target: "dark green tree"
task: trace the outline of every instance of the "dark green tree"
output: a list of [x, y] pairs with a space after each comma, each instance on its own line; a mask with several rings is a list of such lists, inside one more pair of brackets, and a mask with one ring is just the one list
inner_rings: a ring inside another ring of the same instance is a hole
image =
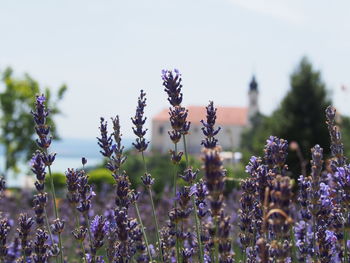
[[[325, 122], [326, 122], [325, 111], [327, 107], [332, 103], [327, 93], [326, 87], [321, 77], [321, 73], [313, 68], [308, 59], [304, 57], [290, 77], [291, 88], [281, 103], [280, 107], [274, 113], [272, 117], [277, 119], [278, 123], [275, 135], [286, 139], [290, 142], [297, 142], [302, 155], [304, 159], [310, 159], [310, 150], [316, 143], [323, 147], [325, 154], [329, 153], [329, 134]], [[290, 168], [297, 176], [301, 169], [300, 159], [295, 151], [290, 151], [288, 162]]]
[[[305, 164], [310, 160], [310, 150], [316, 143], [323, 147], [325, 154], [329, 153], [329, 136], [325, 121], [325, 110], [331, 101], [327, 93], [326, 87], [321, 77], [321, 73], [313, 68], [308, 59], [304, 57], [291, 75], [290, 80], [290, 89], [282, 101], [279, 107], [273, 112], [271, 116], [258, 116], [257, 121], [252, 121], [252, 128], [248, 130], [243, 134], [242, 141], [242, 148], [247, 151], [253, 154], [259, 155], [263, 154], [262, 150], [268, 136], [273, 135], [286, 139], [290, 142], [296, 142], [298, 145]], [[297, 176], [301, 173], [301, 166], [300, 157], [295, 150], [290, 150], [287, 162], [291, 171]]]
[[350, 117], [348, 116], [341, 116], [338, 124], [341, 132], [342, 137], [342, 141], [344, 145], [344, 155], [348, 157], [349, 155], [350, 157]]
[[49, 88], [41, 89], [37, 81], [26, 74], [21, 78], [15, 77], [11, 68], [6, 68], [0, 75], [1, 80], [0, 97], [0, 142], [4, 147], [5, 167], [2, 169], [5, 176], [11, 170], [18, 174], [19, 170], [18, 165], [19, 160], [28, 161], [36, 148], [34, 134], [35, 134], [33, 118], [30, 111], [34, 108], [35, 96], [42, 93], [47, 97], [47, 104], [50, 109], [50, 115], [48, 120], [52, 133], [54, 139], [58, 139], [57, 129], [52, 118], [60, 112], [57, 104], [62, 98], [67, 88], [63, 84], [58, 90], [56, 95], [52, 96]]

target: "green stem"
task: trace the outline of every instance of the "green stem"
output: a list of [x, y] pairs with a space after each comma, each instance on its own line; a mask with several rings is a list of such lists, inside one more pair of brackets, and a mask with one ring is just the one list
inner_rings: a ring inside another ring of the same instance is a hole
[[[174, 173], [173, 177], [174, 181], [174, 204], [175, 212], [177, 215], [177, 202], [176, 198], [177, 190], [177, 167], [175, 163], [174, 165]], [[175, 221], [175, 229], [176, 235], [175, 233], [176, 243], [176, 262], [179, 262], [180, 258], [180, 246], [178, 236], [178, 227], [177, 218]], [[175, 156], [177, 153], [177, 143], [174, 144], [174, 148]]]
[[[201, 238], [201, 231], [199, 225], [199, 220], [197, 212], [197, 207], [195, 201], [194, 196], [192, 196], [192, 200], [194, 209], [194, 216], [196, 227], [197, 240], [199, 247], [199, 256], [200, 262], [204, 262], [204, 253]], [[186, 140], [186, 136], [184, 134], [183, 137], [184, 148], [186, 163], [186, 167], [189, 168], [189, 162], [187, 148]]]
[[194, 213], [196, 228], [197, 236], [197, 240], [199, 247], [199, 256], [200, 262], [204, 262], [204, 253], [202, 244], [201, 239], [201, 232], [199, 220], [197, 212], [198, 210], [197, 206], [195, 202], [194, 196], [192, 196], [192, 200], [194, 209], [195, 210]]
[[[44, 208], [44, 212], [46, 224], [48, 229], [49, 236], [52, 246], [54, 245], [53, 237], [52, 234], [50, 226], [49, 221], [46, 210], [46, 208]], [[58, 262], [58, 258], [56, 256], [56, 262]]]
[[186, 137], [184, 134], [183, 137], [184, 148], [185, 156], [186, 163], [187, 169], [189, 165], [188, 154], [187, 150]]
[[135, 207], [139, 223], [141, 226], [141, 228], [145, 242], [147, 251], [149, 257], [149, 261], [152, 262], [152, 257], [150, 252], [149, 245], [146, 233], [145, 234], [145, 229], [143, 224], [142, 221], [139, 210], [137, 202], [135, 202]]
[[[76, 222], [76, 226], [78, 230], [80, 227], [80, 222], [79, 217], [73, 205], [72, 207]], [[83, 254], [83, 262], [87, 262], [85, 249], [84, 247], [83, 240], [80, 240], [81, 249]]]
[[314, 248], [313, 257], [313, 262], [317, 262], [316, 244], [316, 221], [314, 213], [312, 216], [312, 222], [313, 226], [312, 224], [313, 238], [312, 243], [313, 243], [312, 247]]
[[[59, 219], [58, 211], [56, 203], [56, 197], [54, 185], [53, 178], [51, 170], [51, 166], [50, 165], [46, 166], [48, 167], [49, 174], [51, 187], [51, 191], [53, 199], [54, 208], [55, 216], [56, 219]], [[64, 263], [63, 256], [63, 251], [62, 242], [61, 233], [58, 233], [59, 240], [60, 258], [61, 263]], [[46, 154], [48, 154], [47, 150], [46, 149]]]
[[156, 235], [158, 240], [158, 244], [160, 253], [161, 261], [162, 262], [164, 261], [162, 249], [160, 237], [159, 233], [159, 227], [157, 218], [154, 203], [151, 189], [149, 186], [148, 189], [150, 197], [152, 208], [152, 210], [154, 221], [156, 228]]
[[[159, 249], [160, 257], [161, 262], [165, 261], [164, 260], [163, 254], [161, 241], [159, 233], [159, 226], [154, 203], [152, 193], [151, 186], [147, 186], [150, 197], [152, 208], [153, 217], [156, 228], [156, 233], [158, 244]], [[143, 151], [141, 152], [144, 166], [145, 172], [147, 175], [148, 171], [144, 155], [144, 153]]]
[[296, 247], [295, 236], [294, 231], [292, 226], [290, 226], [290, 234], [292, 241], [292, 262], [296, 262], [297, 260], [297, 255], [296, 257], [297, 252], [296, 251]]
[[47, 214], [46, 208], [44, 208], [44, 212], [46, 224], [48, 229], [50, 241], [51, 241], [52, 245], [54, 244], [53, 241], [53, 239], [50, 227], [49, 220]]
[[345, 212], [345, 216], [346, 220], [343, 227], [344, 243], [344, 261], [345, 263], [349, 263], [348, 254], [347, 242], [348, 236], [348, 232], [346, 228], [347, 220], [349, 217], [348, 210], [346, 207]]
[[141, 153], [143, 161], [145, 173], [148, 173], [148, 171], [145, 159], [143, 150]]
[[214, 244], [214, 250], [215, 248], [214, 252], [215, 256], [214, 255], [215, 261], [215, 263], [219, 263], [219, 248], [218, 231], [219, 228], [218, 223], [219, 225], [218, 220], [219, 219], [215, 218], [215, 227]]
[[53, 178], [51, 170], [51, 166], [49, 165], [47, 166], [48, 168], [50, 180], [51, 191], [53, 199], [54, 211], [56, 219], [58, 219], [59, 215], [58, 217], [58, 211], [56, 203], [56, 198], [55, 189], [54, 185]]
[[[90, 228], [90, 223], [89, 218], [86, 212], [84, 215], [86, 221], [88, 233], [90, 244], [90, 248], [92, 248], [93, 242], [92, 236]], [[95, 257], [96, 256], [92, 255], [93, 256], [92, 261], [93, 262], [95, 262]]]

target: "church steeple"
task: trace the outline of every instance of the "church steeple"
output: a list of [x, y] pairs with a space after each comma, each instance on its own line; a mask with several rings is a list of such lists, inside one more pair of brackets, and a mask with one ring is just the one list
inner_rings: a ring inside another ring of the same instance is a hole
[[258, 88], [258, 84], [256, 80], [255, 75], [253, 75], [249, 85], [248, 97], [249, 101], [248, 110], [248, 114], [249, 122], [253, 116], [254, 117], [259, 111], [258, 98], [259, 93]]
[[253, 74], [252, 79], [249, 85], [249, 91], [258, 91], [258, 85], [255, 78], [255, 74], [254, 76]]

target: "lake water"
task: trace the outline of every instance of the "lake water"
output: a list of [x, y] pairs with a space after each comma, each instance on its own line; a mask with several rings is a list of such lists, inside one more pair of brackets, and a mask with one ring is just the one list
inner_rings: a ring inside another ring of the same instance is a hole
[[[21, 163], [20, 162], [19, 167], [21, 171], [19, 174], [15, 175], [13, 174], [9, 174], [6, 183], [6, 187], [30, 187], [30, 184], [32, 184], [35, 177], [31, 171], [30, 173], [30, 168], [29, 164]], [[69, 168], [81, 168], [82, 166], [81, 161], [81, 157], [60, 157], [58, 156], [54, 162], [51, 168], [53, 172], [58, 172], [63, 173]], [[94, 166], [98, 165], [102, 163], [102, 158], [98, 158], [87, 158], [88, 161], [87, 166]], [[1, 168], [4, 167], [5, 160], [3, 155], [0, 155], [0, 160]]]
[[[58, 141], [54, 141], [50, 147], [52, 151], [57, 153], [56, 159], [51, 167], [53, 172], [59, 172], [63, 173], [69, 168], [82, 168], [81, 159], [82, 157], [86, 157], [88, 162], [86, 166], [95, 166], [101, 164], [103, 159], [98, 146], [96, 139], [92, 140], [86, 139], [78, 139], [71, 138]], [[6, 183], [7, 187], [30, 187], [34, 183], [35, 177], [27, 175], [31, 174], [29, 164], [23, 162], [18, 164], [21, 171], [18, 175], [9, 174]], [[4, 150], [0, 145], [0, 172], [2, 172], [5, 163], [4, 154], [3, 156]], [[126, 149], [130, 147], [133, 140], [127, 138], [123, 140], [123, 144]]]

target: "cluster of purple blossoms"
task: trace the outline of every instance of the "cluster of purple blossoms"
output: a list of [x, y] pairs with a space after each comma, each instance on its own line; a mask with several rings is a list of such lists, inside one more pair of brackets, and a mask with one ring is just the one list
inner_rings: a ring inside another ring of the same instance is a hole
[[217, 144], [218, 140], [214, 137], [220, 132], [220, 128], [215, 128], [216, 114], [217, 109], [214, 106], [212, 100], [206, 108], [207, 112], [206, 119], [201, 121], [203, 125], [202, 130], [205, 138], [202, 142], [203, 147], [204, 145], [203, 156], [205, 180], [205, 185], [208, 192], [208, 199], [210, 206], [211, 223], [210, 221], [207, 227], [211, 237], [211, 241], [209, 243], [209, 248], [212, 247], [219, 252], [218, 253], [216, 260], [227, 263], [233, 262], [234, 253], [231, 246], [232, 242], [229, 234], [231, 230], [230, 217], [225, 214], [224, 207], [224, 197], [223, 193], [225, 188], [226, 171], [223, 167], [222, 157], [220, 155], [221, 148]]
[[[190, 128], [190, 122], [187, 121], [188, 111], [186, 108], [181, 106], [183, 95], [181, 91], [182, 87], [181, 81], [182, 81], [181, 75], [179, 71], [175, 68], [174, 72], [170, 70], [162, 70], [162, 77], [164, 89], [168, 96], [168, 100], [171, 105], [169, 109], [170, 123], [173, 130], [168, 132], [171, 140], [176, 145], [180, 140], [183, 135], [187, 134]], [[176, 158], [177, 152], [173, 159]]]
[[287, 155], [288, 145], [287, 141], [270, 135], [266, 143], [264, 151], [265, 154], [263, 158], [253, 156], [246, 168], [249, 177], [241, 182], [241, 187], [243, 192], [240, 200], [241, 208], [239, 211], [240, 227], [240, 239], [243, 253], [247, 254], [247, 262], [269, 262], [270, 259], [276, 262], [288, 262], [291, 258], [291, 249], [292, 245], [289, 239], [289, 232], [292, 222], [290, 209], [292, 192], [290, 179], [286, 175], [287, 167], [285, 163]]
[[[283, 169], [286, 169], [285, 164], [287, 157], [288, 146], [288, 142], [286, 140], [278, 138], [275, 136], [271, 136], [267, 139], [266, 143], [267, 141], [264, 151], [265, 155], [264, 156], [266, 163], [269, 167], [271, 169], [275, 172], [276, 172], [283, 174]], [[277, 171], [275, 171], [275, 169], [280, 169]]]
[[[37, 181], [35, 182], [35, 186], [38, 193], [34, 196], [33, 205], [35, 216], [35, 220], [38, 227], [37, 232], [37, 238], [35, 245], [39, 246], [43, 245], [43, 250], [48, 251], [44, 253], [40, 252], [34, 249], [34, 253], [33, 258], [34, 262], [45, 260], [51, 257], [56, 257], [60, 256], [60, 261], [63, 263], [63, 248], [61, 236], [64, 226], [64, 221], [59, 218], [53, 179], [51, 172], [51, 166], [56, 158], [56, 153], [50, 153], [49, 150], [51, 144], [52, 138], [50, 134], [50, 127], [47, 123], [47, 119], [49, 115], [49, 110], [46, 109], [46, 98], [43, 94], [39, 96], [36, 96], [35, 109], [32, 113], [35, 124], [35, 130], [38, 136], [36, 140], [39, 149], [34, 153], [30, 163], [32, 172], [35, 174]], [[46, 168], [48, 169], [52, 200], [55, 218], [52, 224], [50, 226], [49, 218], [46, 210], [46, 206], [48, 201], [48, 196], [44, 189], [46, 177]], [[42, 243], [46, 236], [50, 237], [51, 246], [49, 247], [43, 244]], [[58, 245], [54, 241], [54, 235], [58, 235]]]
[[28, 240], [31, 233], [31, 229], [34, 224], [34, 219], [26, 214], [20, 214], [19, 219], [19, 226], [17, 230], [20, 241], [21, 248], [23, 257], [22, 255], [21, 261], [25, 259], [23, 258], [27, 258], [31, 256], [32, 252], [32, 241]]
[[2, 194], [5, 189], [6, 183], [5, 184], [5, 179], [2, 177], [0, 177], [0, 198]]
[[213, 101], [210, 101], [209, 105], [206, 107], [207, 117], [206, 121], [203, 120], [201, 121], [203, 125], [202, 130], [205, 137], [201, 144], [206, 148], [211, 149], [212, 149], [216, 148], [218, 140], [214, 137], [220, 132], [221, 127], [215, 128], [216, 117], [216, 113], [217, 109], [214, 106], [214, 105]]
[[35, 107], [35, 111], [31, 111], [34, 119], [35, 125], [35, 130], [39, 138], [37, 140], [36, 138], [37, 145], [41, 148], [43, 156], [43, 160], [46, 166], [48, 166], [52, 165], [52, 164], [55, 159], [56, 154], [54, 153], [48, 153], [48, 150], [51, 144], [52, 140], [52, 138], [50, 134], [50, 127], [47, 123], [47, 117], [49, 116], [49, 112], [46, 108], [45, 103], [47, 98], [43, 95], [41, 95], [36, 97]]
[[144, 137], [146, 135], [147, 129], [144, 129], [143, 127], [145, 123], [147, 118], [145, 117], [144, 116], [144, 109], [146, 105], [146, 93], [144, 93], [141, 89], [140, 94], [140, 95], [138, 99], [138, 104], [136, 110], [135, 117], [131, 118], [132, 122], [135, 127], [132, 128], [135, 135], [137, 136], [136, 143], [133, 143], [133, 146], [140, 152], [145, 152], [149, 144]]
[[[181, 75], [178, 70], [163, 70], [162, 75], [163, 85], [171, 106], [169, 110], [171, 130], [169, 134], [174, 146], [171, 155], [174, 166], [174, 197], [166, 224], [159, 228], [154, 206], [152, 188], [155, 180], [148, 171], [144, 154], [150, 144], [146, 139], [145, 117], [146, 95], [141, 89], [135, 115], [132, 119], [134, 133], [137, 137], [133, 147], [142, 154], [146, 174], [141, 179], [150, 197], [156, 233], [151, 232], [143, 224], [138, 205], [139, 193], [133, 188], [126, 172], [122, 169], [126, 159], [122, 144], [119, 117], [112, 118], [113, 132], [109, 134], [106, 121], [101, 117], [98, 144], [101, 148], [101, 154], [108, 159], [106, 167], [114, 179], [113, 203], [99, 211], [95, 206], [95, 193], [85, 170], [86, 158], [82, 159], [83, 169], [67, 169], [66, 174], [66, 202], [72, 213], [72, 235], [77, 243], [73, 245], [78, 253], [78, 260], [85, 263], [102, 263], [107, 262], [125, 263], [138, 262], [233, 263], [236, 258], [234, 252], [236, 242], [240, 242], [243, 263], [298, 262], [345, 263], [349, 261], [350, 237], [350, 167], [345, 157], [340, 131], [337, 125], [335, 108], [329, 107], [326, 111], [327, 123], [331, 140], [332, 159], [329, 166], [324, 167], [322, 148], [318, 145], [311, 149], [311, 169], [309, 175], [304, 171], [297, 181], [297, 194], [293, 196], [293, 182], [289, 177], [286, 163], [288, 146], [287, 140], [272, 136], [267, 139], [263, 157], [251, 157], [246, 169], [248, 177], [241, 182], [238, 217], [227, 212], [226, 207], [231, 204], [224, 194], [227, 179], [217, 135], [221, 129], [215, 127], [217, 110], [211, 100], [206, 108], [206, 120], [202, 120], [203, 141], [203, 171], [190, 167], [185, 142], [189, 131], [188, 110], [181, 105], [183, 100]], [[56, 155], [48, 152], [51, 144], [50, 127], [47, 123], [49, 112], [45, 106], [46, 98], [42, 95], [37, 97], [33, 114], [39, 149], [33, 155], [29, 166], [36, 177], [35, 185], [36, 191], [33, 202], [34, 212], [20, 214], [17, 221], [9, 219], [7, 214], [0, 211], [0, 263], [22, 263], [74, 262], [68, 254], [63, 255], [63, 250], [68, 251], [68, 245], [63, 246], [61, 236], [67, 231], [65, 222], [59, 218], [53, 182], [51, 187], [55, 219], [50, 218], [48, 202], [51, 198], [46, 191], [47, 177], [52, 180], [50, 167], [54, 161]], [[5, 180], [0, 177], [0, 197], [4, 194]], [[186, 157], [186, 168], [180, 171], [182, 156]], [[184, 152], [178, 151], [178, 143], [183, 140]], [[147, 234], [153, 236], [149, 240]]]
[[182, 102], [183, 95], [181, 91], [182, 87], [181, 81], [182, 81], [181, 75], [179, 71], [180, 70], [175, 69], [173, 73], [171, 70], [164, 70], [166, 69], [162, 70], [162, 78], [163, 82], [164, 90], [168, 95], [168, 100], [170, 104], [174, 107], [179, 106]]
[[[119, 119], [118, 115], [114, 118], [112, 118], [113, 126], [113, 133], [108, 136], [107, 129], [107, 123], [101, 120], [100, 132], [101, 130], [101, 138], [98, 138], [100, 147], [104, 150], [100, 152], [109, 159], [106, 167], [110, 170], [115, 181], [115, 206], [108, 222], [109, 226], [104, 228], [103, 233], [99, 239], [101, 242], [106, 235], [108, 242], [107, 257], [110, 262], [129, 262], [138, 252], [137, 262], [149, 262], [149, 257], [146, 253], [147, 246], [145, 246], [139, 233], [144, 231], [143, 227], [134, 219], [128, 215], [129, 209], [133, 204], [136, 208], [136, 204], [139, 194], [131, 188], [130, 180], [125, 172], [121, 170], [121, 167], [126, 160], [123, 152], [124, 148], [121, 144], [121, 136]], [[141, 92], [140, 104], [143, 104], [144, 97], [145, 93]], [[141, 126], [134, 131], [140, 130]], [[137, 115], [134, 120], [139, 124], [141, 124], [136, 121]], [[143, 113], [142, 112], [141, 118], [142, 120]], [[104, 221], [105, 226], [107, 221]]]

